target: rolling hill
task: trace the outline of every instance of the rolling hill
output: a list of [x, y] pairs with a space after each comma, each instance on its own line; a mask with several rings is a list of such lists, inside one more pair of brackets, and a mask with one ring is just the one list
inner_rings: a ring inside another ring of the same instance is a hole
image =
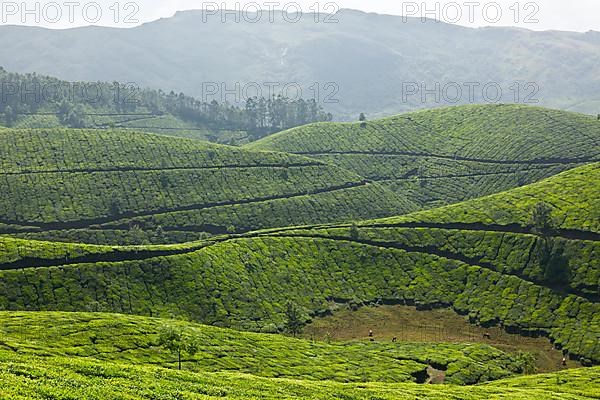
[[431, 208], [507, 190], [546, 178], [565, 170], [600, 160], [600, 121], [590, 116], [541, 108], [516, 105], [473, 105], [430, 110], [405, 114], [366, 123], [326, 123], [312, 124], [278, 133], [253, 143], [248, 144], [246, 148], [278, 151], [299, 154], [333, 164], [354, 172], [373, 182], [377, 182], [418, 204], [422, 208]]
[[109, 362], [127, 362], [132, 364], [177, 367], [173, 353], [160, 347], [159, 335], [169, 328], [191, 332], [198, 342], [198, 353], [184, 357], [183, 365], [186, 369], [198, 372], [214, 372], [233, 371], [266, 377], [274, 377], [315, 381], [362, 382], [407, 382], [424, 383], [428, 377], [427, 368], [433, 365], [446, 371], [446, 383], [470, 384], [499, 379], [522, 373], [526, 364], [515, 355], [511, 356], [485, 344], [454, 344], [358, 342], [330, 343], [295, 339], [281, 335], [242, 332], [179, 321], [135, 316], [95, 313], [42, 313], [38, 312], [18, 313], [2, 312], [0, 316], [2, 323], [1, 335], [4, 347], [18, 353], [36, 356], [86, 357]]
[[124, 131], [48, 130], [28, 130], [6, 129], [0, 131], [0, 178], [4, 192], [0, 200], [0, 233], [28, 234], [28, 237], [82, 241], [93, 243], [116, 243], [177, 242], [193, 240], [202, 237], [202, 233], [219, 233], [242, 231], [271, 227], [350, 220], [391, 215], [415, 209], [413, 205], [378, 185], [369, 183], [359, 176], [328, 164], [298, 156], [265, 152], [255, 152], [191, 140]]
[[[597, 210], [600, 164], [596, 163], [568, 171], [538, 183], [496, 195], [434, 210], [398, 217], [352, 224], [281, 228], [213, 238], [190, 244], [122, 248], [39, 242], [7, 238], [3, 239], [10, 258], [0, 264], [0, 310], [23, 310], [103, 311], [158, 316], [177, 316], [209, 324], [258, 331], [281, 331], [285, 305], [290, 299], [299, 305], [307, 317], [328, 313], [332, 302], [359, 305], [381, 302], [389, 304], [415, 304], [418, 308], [450, 307], [471, 321], [485, 326], [499, 324], [509, 332], [548, 336], [558, 348], [563, 348], [586, 364], [600, 363], [599, 280], [598, 217], [589, 215], [590, 210]], [[527, 222], [541, 203], [551, 208], [547, 229], [538, 231], [535, 224]], [[566, 188], [573, 189], [558, 203]], [[497, 215], [493, 222], [485, 217]]]
[[[59, 29], [0, 24], [0, 400], [206, 400], [210, 399], [303, 400], [600, 400], [600, 43], [600, 32], [575, 33], [492, 26], [475, 29], [425, 18], [411, 18], [343, 9], [333, 14], [288, 11], [264, 12], [191, 10], [126, 29], [95, 26]], [[532, 4], [510, 6], [516, 21]], [[111, 6], [116, 24], [122, 10], [118, 3]], [[155, 5], [141, 14], [163, 12]], [[538, 8], [523, 21], [533, 22]]]
[[136, 82], [140, 87], [171, 89], [210, 101], [214, 98], [223, 103], [225, 95], [221, 89], [215, 96], [207, 95], [204, 83], [224, 84], [229, 89], [255, 82], [263, 86], [263, 92], [268, 98], [266, 82], [278, 82], [277, 93], [287, 84], [298, 84], [307, 98], [319, 88], [319, 101], [338, 100], [324, 105], [334, 114], [354, 121], [360, 113], [386, 115], [449, 104], [446, 97], [414, 95], [406, 96], [405, 83], [427, 84], [427, 89], [458, 83], [462, 91], [458, 105], [471, 101], [466, 83], [477, 83], [473, 102], [483, 102], [483, 86], [496, 83], [503, 91], [503, 102], [515, 101], [514, 84], [520, 84], [519, 102], [527, 101], [531, 90], [524, 87], [532, 82], [540, 89], [533, 97], [540, 105], [595, 114], [599, 111], [598, 95], [600, 80], [596, 71], [600, 60], [600, 34], [596, 32], [536, 32], [523, 29], [499, 27], [475, 29], [413, 18], [373, 14], [343, 9], [335, 16], [337, 23], [314, 22], [314, 16], [307, 14], [297, 23], [287, 22], [278, 11], [273, 22], [265, 15], [256, 23], [254, 15], [203, 15], [203, 11], [187, 11], [131, 29], [93, 27], [59, 30], [20, 26], [0, 26], [0, 57], [7, 69], [18, 72], [37, 72], [72, 80]]
[[[291, 399], [411, 399], [423, 397], [430, 399], [446, 399], [450, 396], [463, 399], [507, 398], [516, 399], [594, 399], [598, 389], [599, 368], [573, 369], [551, 374], [507, 378], [465, 387], [461, 383], [500, 378], [518, 372], [519, 362], [497, 350], [485, 345], [463, 344], [434, 344], [349, 342], [332, 344], [295, 339], [274, 335], [245, 333], [171, 320], [95, 313], [2, 313], [0, 317], [0, 394], [3, 398], [54, 399], [145, 399], [149, 397], [198, 399], [232, 398]], [[199, 353], [183, 359], [183, 371], [175, 370], [172, 360], [178, 356], [159, 346], [159, 333], [168, 327], [184, 330], [199, 343]], [[448, 385], [420, 385], [412, 382], [424, 383], [427, 374], [423, 368], [430, 363], [447, 370]]]
[[42, 358], [15, 355], [0, 352], [3, 361], [0, 365], [0, 394], [7, 398], [24, 399], [42, 399], [50, 397], [64, 399], [69, 397], [84, 400], [110, 400], [126, 396], [129, 400], [141, 400], [153, 396], [165, 398], [208, 399], [221, 399], [225, 397], [235, 400], [258, 398], [269, 400], [290, 400], [294, 399], [327, 400], [345, 399], [358, 400], [366, 397], [387, 400], [412, 400], [416, 398], [425, 398], [433, 400], [444, 400], [451, 396], [467, 400], [498, 398], [507, 398], [521, 400], [554, 400], [558, 397], [565, 400], [583, 400], [595, 398], [598, 389], [597, 382], [600, 377], [600, 368], [572, 370], [557, 373], [506, 379], [483, 385], [470, 386], [367, 383], [310, 382], [286, 379], [265, 378], [229, 372], [213, 373], [181, 371], [175, 371], [154, 366], [133, 366], [122, 363], [102, 362], [91, 359], [76, 359], [60, 357]]

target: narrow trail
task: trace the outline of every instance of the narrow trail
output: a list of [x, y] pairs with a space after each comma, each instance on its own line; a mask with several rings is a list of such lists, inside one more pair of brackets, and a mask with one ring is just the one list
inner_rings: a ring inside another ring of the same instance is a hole
[[539, 168], [524, 169], [516, 171], [488, 172], [461, 174], [440, 175], [434, 176], [422, 176], [411, 174], [406, 174], [405, 176], [395, 177], [369, 177], [370, 180], [377, 182], [390, 182], [397, 181], [410, 180], [416, 177], [421, 180], [430, 180], [451, 179], [458, 178], [481, 177], [494, 176], [511, 175], [515, 175], [520, 173], [524, 173], [536, 171], [543, 171], [547, 168], [543, 167]]
[[[374, 223], [363, 227], [386, 228], [421, 228], [440, 229], [455, 230], [478, 231], [485, 231], [500, 232], [522, 234], [534, 234], [530, 229], [517, 224], [502, 225], [496, 224], [470, 223], [441, 223], [419, 222], [408, 222], [406, 223]], [[600, 233], [570, 229], [561, 229], [549, 234], [549, 236], [562, 238], [571, 240], [600, 241]]]
[[[366, 179], [358, 182], [350, 182], [340, 185], [325, 188], [293, 193], [260, 197], [251, 199], [235, 200], [197, 204], [193, 204], [184, 206], [166, 209], [157, 209], [152, 211], [136, 212], [127, 212], [111, 217], [106, 217], [64, 222], [37, 223], [20, 221], [0, 220], [0, 224], [31, 227], [43, 230], [63, 230], [87, 228], [93, 225], [99, 225], [119, 221], [124, 219], [146, 217], [167, 214], [175, 212], [203, 210], [216, 207], [249, 204], [300, 197], [310, 195], [315, 195], [334, 192], [368, 185], [369, 183]], [[19, 230], [18, 228], [10, 229], [0, 230], [0, 234], [34, 232], [38, 231], [26, 228]]]
[[206, 246], [200, 246], [196, 249], [176, 250], [138, 251], [129, 251], [115, 250], [109, 253], [96, 253], [78, 257], [61, 259], [60, 261], [56, 259], [47, 259], [26, 257], [11, 263], [0, 264], [0, 270], [14, 270], [35, 268], [48, 267], [60, 267], [90, 263], [111, 262], [136, 261], [140, 261], [153, 258], [189, 253], [197, 251]]
[[225, 236], [211, 239], [201, 242], [196, 246], [180, 249], [140, 250], [123, 250], [117, 249], [110, 253], [94, 254], [64, 260], [32, 258], [26, 257], [12, 263], [0, 264], [0, 270], [7, 270], [43, 267], [59, 267], [87, 263], [135, 261], [140, 261], [153, 258], [170, 256], [193, 253], [208, 247], [230, 241], [242, 239], [263, 238], [267, 237], [274, 238], [282, 237], [287, 238], [318, 239], [323, 240], [348, 242], [375, 247], [402, 250], [407, 252], [439, 257], [490, 270], [503, 275], [513, 276], [536, 285], [546, 287], [558, 294], [562, 295], [573, 294], [594, 303], [600, 301], [600, 297], [580, 292], [569, 287], [551, 287], [542, 282], [534, 280], [525, 275], [498, 271], [496, 266], [477, 257], [469, 257], [463, 254], [440, 249], [434, 246], [413, 246], [391, 241], [384, 241], [365, 239], [355, 239], [343, 236], [312, 233], [302, 234], [293, 232], [275, 235], [262, 232], [255, 232], [243, 235]]
[[42, 170], [32, 170], [0, 172], [0, 176], [5, 175], [27, 175], [42, 174], [65, 173], [99, 173], [122, 172], [149, 171], [147, 172], [180, 171], [210, 170], [233, 169], [287, 168], [297, 168], [317, 166], [323, 166], [326, 164], [316, 161], [314, 162], [295, 163], [285, 164], [258, 164], [236, 165], [202, 166], [161, 167], [137, 167], [133, 166], [105, 168], [76, 168], [64, 169]]
[[[449, 230], [474, 231], [480, 231], [504, 233], [526, 234], [531, 235], [535, 234], [529, 228], [516, 224], [503, 225], [497, 224], [469, 223], [441, 223], [419, 222], [381, 223], [375, 222], [364, 225], [357, 224], [357, 228], [423, 228]], [[595, 232], [570, 229], [560, 229], [549, 234], [548, 236], [572, 240], [600, 241], [600, 233]], [[284, 232], [309, 230], [350, 228], [350, 224], [344, 223], [342, 224], [336, 224], [312, 226], [289, 227], [269, 229], [265, 234], [276, 234]]]
[[545, 158], [526, 160], [506, 160], [482, 159], [467, 157], [446, 155], [427, 153], [422, 153], [403, 151], [331, 151], [321, 152], [316, 151], [312, 152], [291, 152], [291, 154], [311, 156], [342, 155], [367, 155], [378, 156], [382, 155], [399, 156], [406, 156], [436, 158], [457, 161], [467, 161], [488, 164], [519, 165], [560, 164], [576, 164], [592, 162], [600, 160], [600, 155], [575, 158]]

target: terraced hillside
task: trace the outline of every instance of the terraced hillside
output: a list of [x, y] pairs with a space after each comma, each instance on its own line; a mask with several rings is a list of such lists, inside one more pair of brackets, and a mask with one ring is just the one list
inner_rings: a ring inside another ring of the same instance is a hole
[[381, 182], [395, 192], [407, 197], [424, 209], [458, 202], [532, 183], [585, 163], [600, 160], [600, 121], [591, 116], [522, 105], [469, 105], [416, 112], [364, 123], [319, 123], [288, 130], [249, 144], [248, 148], [273, 150], [305, 155], [355, 172], [371, 181]]
[[[594, 164], [566, 172], [542, 182], [496, 195], [434, 210], [347, 226], [293, 230], [277, 233], [285, 237], [326, 239], [430, 255], [441, 260], [451, 260], [466, 267], [465, 271], [451, 270], [464, 280], [455, 298], [450, 287], [444, 286], [448, 278], [432, 269], [424, 279], [406, 286], [415, 291], [408, 296], [402, 292], [405, 301], [424, 307], [448, 305], [484, 326], [498, 324], [513, 332], [535, 332], [550, 336], [559, 346], [567, 348], [574, 354], [597, 360], [600, 353], [600, 219], [598, 212], [600, 208], [600, 164]], [[531, 219], [538, 204], [547, 204], [550, 211], [550, 227], [540, 232]]]
[[221, 233], [271, 227], [358, 219], [368, 217], [392, 215], [414, 209], [413, 205], [378, 185], [369, 183], [355, 174], [301, 156], [249, 151], [190, 140], [119, 131], [104, 132], [79, 130], [5, 130], [0, 131], [0, 176], [3, 192], [0, 202], [0, 233], [31, 233], [26, 237], [109, 243], [181, 242], [197, 239], [202, 232]]
[[[181, 245], [121, 248], [43, 243], [4, 238], [10, 257], [2, 262], [0, 277], [0, 310], [21, 310], [105, 311], [156, 316], [174, 315], [214, 325], [269, 332], [283, 330], [286, 303], [291, 300], [301, 307], [306, 318], [328, 312], [332, 301], [360, 305], [372, 302], [415, 304], [421, 308], [450, 307], [481, 325], [500, 324], [510, 332], [546, 335], [559, 347], [563, 347], [585, 364], [600, 363], [599, 253], [598, 220], [594, 210], [598, 210], [599, 163], [566, 172], [544, 181], [505, 193], [437, 210], [357, 224], [275, 229], [232, 236], [216, 237], [206, 241]], [[542, 230], [526, 220], [540, 204], [547, 204], [551, 209], [547, 228]], [[468, 214], [477, 208], [489, 215], [503, 215], [495, 222]], [[565, 188], [572, 188], [572, 193], [565, 194]]]
[[[95, 313], [21, 313], [1, 312], [0, 320], [0, 397], [13, 399], [137, 399], [158, 398], [210, 399], [217, 398], [246, 399], [250, 398], [273, 399], [412, 399], [417, 398], [446, 399], [450, 396], [463, 399], [509, 398], [514, 399], [587, 399], [596, 398], [600, 373], [599, 368], [573, 369], [554, 374], [512, 377], [466, 387], [458, 385], [518, 374], [522, 362], [488, 346], [468, 344], [432, 344], [352, 342], [332, 344], [293, 339], [277, 335], [253, 334], [171, 320]], [[170, 329], [182, 332], [199, 345], [196, 355], [184, 354], [181, 371], [177, 371], [177, 355], [160, 346], [160, 333]], [[446, 370], [446, 385], [418, 385], [427, 379], [425, 368], [429, 363]]]
[[[122, 131], [128, 130], [139, 132], [156, 133], [171, 136], [207, 140], [218, 143], [229, 143], [233, 139], [243, 142], [248, 141], [248, 133], [239, 131], [212, 130], [208, 127], [200, 127], [169, 114], [155, 114], [146, 109], [135, 112], [123, 113], [116, 113], [115, 111], [91, 110], [85, 116], [86, 120], [86, 129], [103, 130], [118, 129]], [[21, 115], [15, 122], [11, 124], [11, 128], [18, 129], [65, 129], [66, 127], [55, 113], [39, 113], [32, 115]]]

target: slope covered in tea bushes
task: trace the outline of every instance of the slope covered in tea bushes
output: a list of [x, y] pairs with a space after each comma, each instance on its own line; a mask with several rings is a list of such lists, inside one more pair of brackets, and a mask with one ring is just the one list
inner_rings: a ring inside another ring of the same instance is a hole
[[198, 344], [198, 354], [184, 356], [183, 365], [188, 370], [211, 372], [234, 371], [252, 374], [257, 376], [347, 382], [424, 382], [428, 377], [427, 369], [431, 364], [446, 371], [446, 383], [469, 384], [502, 378], [522, 372], [525, 365], [518, 356], [510, 356], [490, 346], [479, 344], [378, 343], [362, 342], [328, 343], [295, 339], [279, 335], [241, 332], [179, 321], [133, 316], [92, 313], [27, 313], [1, 312], [0, 337], [4, 347], [22, 355], [83, 357], [116, 362], [176, 367], [174, 354], [158, 345], [160, 333], [169, 328], [186, 331]]
[[567, 171], [548, 179], [520, 188], [440, 208], [382, 220], [381, 222], [394, 222], [435, 223], [439, 224], [452, 223], [513, 226], [513, 229], [525, 229], [531, 226], [531, 213], [537, 203], [543, 202], [548, 205], [554, 227], [562, 231], [580, 231], [579, 235], [597, 239], [596, 234], [600, 233], [600, 163], [594, 163], [582, 167]]
[[248, 145], [251, 149], [266, 149], [305, 155], [355, 172], [369, 180], [379, 182], [426, 208], [459, 202], [531, 183], [592, 161], [600, 161], [600, 122], [591, 116], [522, 105], [469, 105], [416, 112], [364, 123], [317, 123], [278, 133]]
[[[520, 198], [527, 202], [514, 201], [515, 212], [505, 215], [505, 225], [489, 225], [487, 220], [465, 224], [459, 211], [438, 224], [414, 223], [415, 215], [353, 224], [282, 228], [214, 238], [200, 242], [170, 246], [112, 247], [84, 247], [84, 256], [63, 261], [60, 244], [40, 244], [48, 249], [35, 254], [37, 243], [22, 241], [0, 273], [0, 310], [25, 310], [103, 311], [158, 316], [176, 315], [209, 324], [256, 331], [280, 331], [284, 327], [286, 303], [292, 301], [300, 306], [306, 318], [329, 312], [332, 302], [346, 302], [358, 305], [374, 302], [416, 304], [419, 308], [450, 307], [481, 325], [500, 324], [510, 332], [544, 335], [586, 364], [600, 362], [600, 307], [598, 303], [600, 242], [586, 220], [576, 216], [597, 202], [597, 164], [570, 171], [528, 187], [465, 203], [466, 210], [483, 201], [485, 211], [492, 215], [503, 208], [503, 199]], [[518, 223], [532, 213], [529, 201], [553, 203], [566, 187], [573, 187], [574, 193], [564, 197], [570, 206], [553, 208], [552, 217], [558, 221], [574, 221], [568, 225], [560, 225], [543, 236]], [[10, 237], [5, 243], [16, 248]]]
[[151, 398], [172, 399], [220, 399], [225, 398], [237, 400], [258, 398], [266, 400], [336, 400], [342, 398], [350, 400], [374, 399], [391, 400], [413, 400], [417, 398], [444, 400], [451, 398], [470, 400], [480, 399], [543, 400], [583, 400], [597, 398], [600, 367], [589, 369], [576, 369], [550, 374], [511, 378], [475, 386], [435, 385], [422, 385], [411, 383], [343, 383], [327, 381], [310, 381], [260, 377], [232, 372], [209, 373], [205, 372], [179, 371], [153, 366], [126, 364], [122, 361], [110, 362], [86, 358], [44, 357], [17, 355], [10, 351], [0, 350], [0, 394], [3, 398], [37, 400], [47, 399], [110, 400], [121, 398], [139, 400]]
[[271, 227], [350, 220], [397, 214], [414, 209], [413, 205], [379, 185], [367, 183], [364, 179], [350, 172], [307, 158], [279, 153], [255, 152], [191, 140], [120, 131], [44, 130], [0, 130], [0, 178], [3, 194], [0, 198], [0, 233], [30, 233], [25, 237], [47, 239], [68, 239], [79, 236], [68, 231], [83, 230], [80, 236], [94, 243], [120, 243], [171, 242], [199, 239], [201, 232], [221, 233]]
[[451, 306], [482, 324], [503, 323], [507, 329], [545, 333], [573, 354], [598, 362], [600, 358], [598, 346], [598, 304], [590, 299], [551, 288], [540, 282], [485, 266], [464, 262], [460, 258], [430, 254], [431, 248], [404, 247], [394, 243], [357, 240], [335, 236], [331, 238], [303, 236], [291, 232], [288, 236], [232, 240], [208, 246], [193, 253], [118, 262], [101, 262], [0, 272], [0, 308], [7, 310], [29, 310], [106, 311], [150, 315], [176, 315], [206, 323], [248, 330], [276, 331], [283, 328], [285, 305], [290, 299], [300, 305], [307, 315], [327, 312], [330, 301], [364, 303], [377, 300], [413, 304], [423, 307]]
[[[452, 344], [357, 342], [330, 343], [295, 339], [279, 335], [247, 333], [175, 320], [98, 313], [16, 312], [0, 312], [0, 396], [13, 399], [111, 399], [174, 398], [199, 399], [222, 398], [305, 399], [364, 398], [399, 399], [421, 396], [442, 399], [449, 395], [473, 399], [502, 396], [518, 399], [549, 399], [559, 394], [564, 399], [586, 399], [597, 391], [597, 369], [574, 369], [553, 374], [517, 377], [527, 364], [526, 357], [508, 355], [487, 345], [467, 344]], [[160, 345], [160, 333], [170, 329], [183, 332], [198, 345], [198, 353], [191, 355], [183, 353], [182, 371], [177, 371], [177, 355]], [[445, 385], [417, 385], [427, 382], [430, 366], [444, 370]], [[488, 383], [465, 387], [457, 386], [484, 381]]]

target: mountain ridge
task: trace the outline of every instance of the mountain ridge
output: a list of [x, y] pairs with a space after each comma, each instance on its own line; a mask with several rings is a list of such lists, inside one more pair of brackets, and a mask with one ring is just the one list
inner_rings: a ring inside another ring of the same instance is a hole
[[[277, 82], [282, 87], [287, 84], [299, 84], [306, 99], [315, 93], [309, 88], [316, 83], [319, 88], [318, 101], [340, 119], [352, 120], [361, 112], [379, 116], [444, 105], [447, 101], [413, 95], [403, 99], [403, 84], [424, 82], [431, 89], [438, 83], [442, 86], [452, 83], [478, 82], [480, 86], [471, 100], [463, 93], [457, 104], [485, 102], [480, 89], [487, 83], [498, 84], [503, 91], [502, 102], [518, 96], [519, 103], [527, 101], [525, 84], [534, 83], [540, 90], [533, 98], [541, 105], [595, 114], [600, 107], [597, 95], [600, 80], [593, 73], [593, 66], [600, 63], [600, 41], [596, 32], [530, 31], [518, 28], [470, 28], [442, 23], [423, 23], [412, 20], [404, 23], [402, 17], [343, 11], [337, 16], [339, 24], [315, 24], [312, 18], [303, 18], [299, 23], [291, 24], [284, 21], [249, 23], [222, 22], [217, 15], [203, 23], [199, 19], [201, 12], [187, 11], [129, 29], [95, 27], [72, 30], [44, 30], [0, 25], [0, 57], [7, 60], [7, 68], [20, 72], [38, 72], [72, 80], [93, 81], [100, 80], [134, 82], [141, 86], [176, 90], [198, 97], [208, 97], [202, 84], [215, 82], [233, 88], [235, 84]], [[337, 85], [337, 94], [324, 88], [330, 82]], [[520, 84], [520, 95], [513, 93], [511, 85]], [[90, 41], [99, 44], [92, 53], [87, 47]], [[87, 59], [87, 68], [72, 60]], [[324, 102], [329, 94], [337, 102]], [[213, 95], [221, 101], [224, 93]], [[70, 45], [67, 51], [62, 44], [68, 41]], [[283, 49], [288, 49], [285, 58], [281, 57]], [[25, 41], [27, 47], [14, 47]], [[427, 56], [422, 53], [422, 48], [428, 48]], [[381, 77], [376, 83], [370, 76]], [[264, 28], [269, 23], [268, 33]]]

